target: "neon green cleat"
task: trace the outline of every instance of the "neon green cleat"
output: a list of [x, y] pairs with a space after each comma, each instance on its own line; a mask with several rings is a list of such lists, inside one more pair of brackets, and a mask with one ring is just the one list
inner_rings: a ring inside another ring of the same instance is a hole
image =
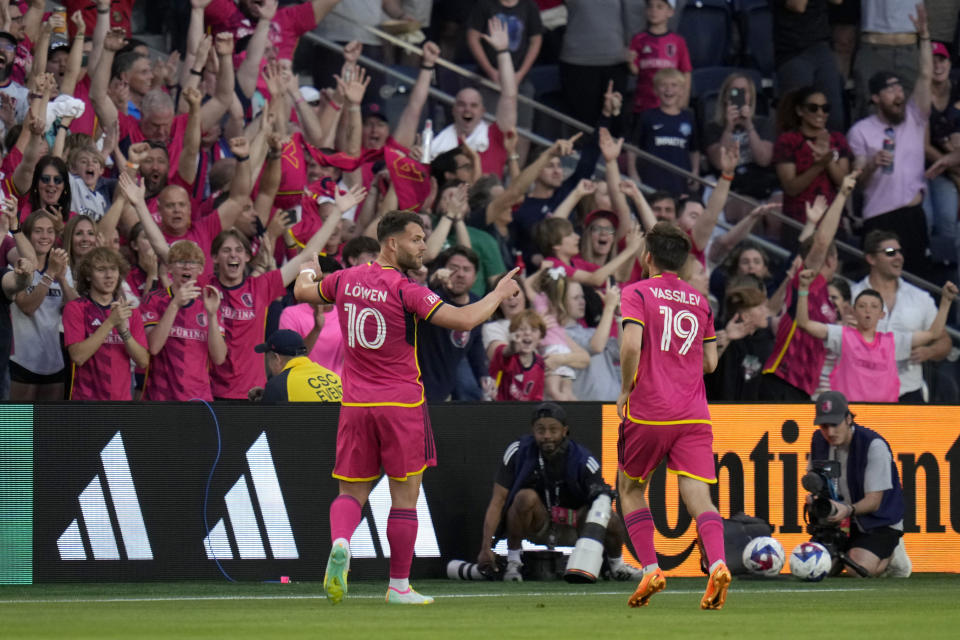
[[700, 604], [701, 609], [720, 609], [724, 606], [727, 595], [728, 588], [732, 580], [732, 576], [726, 565], [721, 562], [713, 571], [710, 576], [708, 582], [705, 592]]
[[388, 587], [385, 600], [389, 604], [422, 605], [432, 604], [435, 600], [431, 597], [422, 595], [415, 591], [412, 587], [408, 587], [406, 591], [400, 591], [393, 587]]
[[628, 605], [633, 608], [647, 606], [651, 597], [655, 594], [664, 589], [666, 585], [665, 577], [661, 569], [657, 568], [645, 574], [634, 593], [628, 600]]
[[349, 543], [346, 539], [340, 538], [334, 542], [329, 556], [324, 579], [324, 587], [328, 600], [333, 604], [340, 604], [348, 591], [348, 576], [350, 561], [350, 554]]

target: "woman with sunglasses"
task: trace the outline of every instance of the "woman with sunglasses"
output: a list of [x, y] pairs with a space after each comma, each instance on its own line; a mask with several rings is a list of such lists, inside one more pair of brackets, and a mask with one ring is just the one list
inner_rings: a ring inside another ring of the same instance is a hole
[[22, 206], [21, 214], [22, 218], [32, 212], [44, 209], [60, 217], [61, 222], [66, 223], [72, 215], [71, 208], [71, 193], [68, 168], [63, 160], [50, 154], [41, 158], [37, 163], [26, 199]]
[[805, 222], [805, 206], [813, 202], [818, 195], [823, 195], [829, 203], [834, 199], [845, 175], [849, 173], [852, 154], [843, 132], [829, 131], [826, 126], [831, 107], [823, 92], [813, 87], [804, 87], [784, 96], [779, 107], [778, 120], [779, 135], [774, 146], [773, 160], [784, 193], [783, 202], [783, 213], [801, 222]]

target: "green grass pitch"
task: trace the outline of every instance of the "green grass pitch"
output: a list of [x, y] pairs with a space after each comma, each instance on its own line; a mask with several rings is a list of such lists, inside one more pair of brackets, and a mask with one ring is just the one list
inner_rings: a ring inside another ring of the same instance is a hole
[[295, 639], [454, 639], [659, 638], [736, 639], [833, 638], [960, 638], [960, 575], [919, 574], [905, 580], [864, 580], [840, 577], [809, 585], [787, 576], [771, 579], [735, 579], [723, 611], [700, 611], [698, 605], [706, 579], [668, 578], [667, 590], [655, 596], [647, 608], [631, 609], [625, 604], [634, 584], [607, 582], [580, 586], [561, 582], [493, 583], [484, 582], [420, 581], [413, 586], [437, 599], [428, 607], [397, 607], [384, 604], [385, 582], [353, 584], [345, 602], [335, 607], [325, 601], [320, 583], [268, 584], [182, 583], [0, 586], [0, 637], [4, 640], [35, 638], [76, 638], [142, 640], [150, 638]]

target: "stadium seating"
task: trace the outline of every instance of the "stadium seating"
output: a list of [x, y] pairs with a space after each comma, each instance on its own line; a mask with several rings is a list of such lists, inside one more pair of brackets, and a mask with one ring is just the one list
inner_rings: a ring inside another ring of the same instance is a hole
[[772, 78], [775, 72], [772, 15], [769, 0], [736, 0], [735, 13], [740, 35], [741, 48], [740, 55], [740, 64], [757, 69], [766, 78]]
[[685, 39], [694, 69], [729, 63], [731, 56], [733, 25], [733, 12], [728, 0], [694, 0], [684, 5], [677, 31]]

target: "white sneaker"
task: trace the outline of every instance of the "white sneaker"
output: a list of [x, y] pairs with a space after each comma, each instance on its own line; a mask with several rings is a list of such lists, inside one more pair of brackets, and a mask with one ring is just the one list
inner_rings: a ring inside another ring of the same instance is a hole
[[390, 604], [423, 605], [433, 604], [434, 600], [432, 597], [421, 595], [409, 586], [405, 591], [400, 591], [393, 587], [388, 587], [386, 598], [386, 602]]
[[508, 561], [506, 568], [503, 574], [503, 581], [510, 582], [522, 582], [523, 580], [521, 573], [522, 563], [513, 561]]
[[910, 576], [912, 572], [912, 562], [907, 554], [905, 547], [904, 539], [901, 537], [898, 544], [884, 573], [885, 577], [906, 578]]
[[613, 580], [622, 581], [632, 581], [639, 582], [643, 577], [643, 571], [626, 563], [622, 563], [615, 569], [611, 569], [610, 576]]

